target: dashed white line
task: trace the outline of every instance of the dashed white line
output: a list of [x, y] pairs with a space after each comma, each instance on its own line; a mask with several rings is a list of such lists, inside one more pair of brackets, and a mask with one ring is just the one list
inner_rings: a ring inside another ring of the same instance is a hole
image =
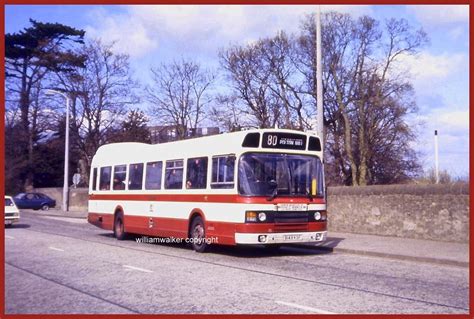
[[5, 238], [11, 239], [15, 239], [14, 238], [13, 236], [5, 235]]
[[128, 265], [122, 265], [123, 267], [128, 269], [135, 270], [147, 273], [153, 273], [153, 271], [146, 269], [132, 266]]
[[64, 252], [64, 250], [62, 249], [51, 246], [47, 247], [52, 250]]
[[309, 312], [321, 314], [335, 314], [335, 313], [319, 309], [311, 307], [301, 305], [293, 303], [281, 301], [275, 301], [276, 303], [287, 306], [304, 310]]

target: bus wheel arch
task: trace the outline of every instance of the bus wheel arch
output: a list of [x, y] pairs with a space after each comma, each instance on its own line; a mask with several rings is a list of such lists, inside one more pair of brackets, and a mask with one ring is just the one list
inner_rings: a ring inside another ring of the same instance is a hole
[[117, 206], [115, 210], [114, 215], [114, 221], [113, 225], [114, 237], [118, 239], [118, 240], [122, 240], [126, 239], [127, 235], [125, 231], [124, 218], [123, 208], [121, 206]]
[[203, 212], [200, 210], [194, 210], [190, 215], [188, 227], [188, 239], [190, 240], [190, 244], [193, 250], [200, 253], [204, 252], [207, 249], [208, 245], [205, 240], [206, 235], [205, 222], [205, 218]]

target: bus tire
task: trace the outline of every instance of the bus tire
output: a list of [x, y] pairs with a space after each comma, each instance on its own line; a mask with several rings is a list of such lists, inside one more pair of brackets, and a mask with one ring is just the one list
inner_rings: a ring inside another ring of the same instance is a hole
[[190, 231], [190, 235], [189, 237], [191, 241], [191, 246], [195, 252], [203, 253], [206, 249], [208, 245], [205, 240], [205, 228], [204, 223], [201, 217], [199, 216], [194, 217], [192, 220]]
[[114, 237], [118, 240], [122, 240], [126, 239], [127, 235], [126, 232], [125, 234], [123, 219], [124, 221], [123, 215], [124, 214], [120, 211], [115, 214], [114, 223]]

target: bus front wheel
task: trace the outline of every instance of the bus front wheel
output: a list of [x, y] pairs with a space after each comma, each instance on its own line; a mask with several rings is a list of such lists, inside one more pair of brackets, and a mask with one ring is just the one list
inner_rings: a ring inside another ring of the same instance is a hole
[[205, 232], [205, 228], [204, 223], [201, 217], [197, 216], [192, 221], [191, 227], [190, 230], [190, 242], [192, 247], [194, 251], [201, 253], [205, 251], [208, 245], [206, 242]]
[[114, 236], [119, 240], [123, 240], [126, 238], [126, 234], [124, 230], [123, 215], [123, 213], [121, 212], [117, 212], [119, 213], [116, 213], [114, 221]]

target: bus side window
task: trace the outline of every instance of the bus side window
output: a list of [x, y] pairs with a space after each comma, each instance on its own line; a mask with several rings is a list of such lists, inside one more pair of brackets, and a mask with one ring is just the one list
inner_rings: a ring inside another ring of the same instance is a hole
[[116, 165], [118, 166], [114, 166], [114, 173], [113, 186], [113, 190], [125, 190], [126, 170], [126, 165]]
[[159, 162], [153, 162], [147, 163], [146, 171], [145, 188], [146, 189], [148, 190], [161, 189], [162, 171], [162, 163], [161, 161]]
[[235, 155], [228, 155], [226, 156], [217, 156], [212, 158], [212, 173], [211, 188], [234, 188], [234, 177], [235, 159]]
[[134, 164], [130, 164], [129, 167], [129, 184], [128, 189], [131, 190], [141, 190], [142, 188], [143, 174], [143, 170], [144, 164], [142, 163], [138, 163]]
[[205, 189], [207, 186], [207, 171], [208, 157], [201, 157], [199, 158], [192, 158], [188, 159], [187, 164], [187, 168], [186, 189]]
[[168, 189], [182, 189], [183, 179], [183, 160], [172, 160], [166, 162], [165, 188]]
[[100, 180], [99, 184], [100, 186], [100, 190], [110, 190], [111, 176], [111, 166], [107, 166], [109, 167], [104, 167], [100, 168]]
[[97, 168], [93, 168], [92, 181], [91, 186], [92, 184], [92, 190], [97, 190]]

